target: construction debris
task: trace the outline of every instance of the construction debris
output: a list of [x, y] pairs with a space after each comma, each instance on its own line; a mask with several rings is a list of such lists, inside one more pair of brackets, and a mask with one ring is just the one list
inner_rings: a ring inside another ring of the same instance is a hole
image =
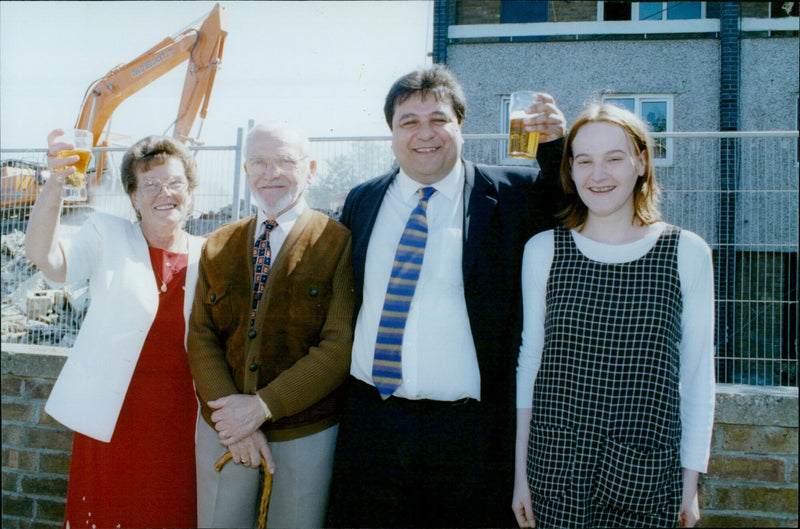
[[60, 288], [52, 288], [43, 275], [24, 257], [24, 233], [16, 230], [3, 235], [0, 247], [2, 258], [2, 323], [0, 327], [3, 343], [20, 343], [69, 347], [73, 344], [88, 306], [88, 281], [75, 285], [71, 285]]
[[[25, 220], [16, 225], [7, 220], [3, 225], [0, 253], [2, 257], [2, 343], [19, 343], [69, 347], [73, 345], [89, 304], [88, 281], [56, 288], [24, 257], [24, 238]], [[197, 235], [207, 235], [234, 218], [234, 209], [231, 204], [214, 211], [193, 216], [186, 220], [185, 228], [190, 233]], [[77, 229], [91, 211], [79, 209], [62, 218], [62, 228]], [[237, 218], [243, 218], [255, 212], [255, 206], [248, 206], [241, 199]], [[334, 212], [322, 211], [332, 216]]]

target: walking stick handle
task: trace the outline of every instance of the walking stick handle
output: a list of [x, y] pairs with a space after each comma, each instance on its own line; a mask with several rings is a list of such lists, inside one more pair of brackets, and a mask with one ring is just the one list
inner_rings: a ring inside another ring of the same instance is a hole
[[[261, 467], [263, 471], [264, 479], [264, 483], [259, 503], [258, 520], [258, 529], [265, 529], [267, 519], [272, 488], [273, 476], [268, 470], [266, 460], [261, 456]], [[222, 469], [233, 457], [229, 450], [215, 462], [214, 466], [215, 472], [220, 472]]]

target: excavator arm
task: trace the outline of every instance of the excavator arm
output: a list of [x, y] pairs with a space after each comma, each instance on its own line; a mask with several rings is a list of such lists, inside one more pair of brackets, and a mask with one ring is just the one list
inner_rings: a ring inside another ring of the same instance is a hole
[[[108, 141], [104, 131], [115, 109], [125, 100], [146, 86], [184, 62], [188, 60], [182, 95], [173, 129], [173, 136], [183, 142], [197, 142], [191, 136], [191, 128], [199, 112], [201, 119], [205, 119], [210, 95], [217, 70], [220, 66], [224, 43], [227, 33], [227, 22], [225, 8], [217, 3], [197, 29], [187, 29], [172, 37], [166, 38], [132, 61], [114, 68], [103, 77], [90, 85], [82, 102], [76, 128], [86, 129], [94, 133], [94, 147], [108, 147]], [[42, 184], [40, 170], [5, 161], [2, 168], [2, 184], [1, 203], [3, 216], [25, 214], [36, 199]], [[104, 171], [105, 151], [96, 152], [96, 168], [93, 176], [89, 175], [89, 201], [98, 188]]]
[[[173, 129], [173, 137], [183, 142], [196, 142], [191, 136], [192, 125], [199, 112], [201, 119], [205, 119], [209, 99], [217, 70], [220, 66], [227, 29], [226, 13], [223, 6], [216, 4], [198, 29], [188, 29], [172, 37], [166, 38], [132, 61], [114, 68], [102, 78], [96, 81], [88, 88], [82, 104], [76, 127], [89, 130], [93, 133], [95, 147], [108, 146], [104, 130], [116, 108], [126, 99], [188, 59], [188, 63], [182, 96]], [[101, 176], [104, 158], [102, 151], [97, 157], [95, 184]]]
[[190, 135], [193, 122], [198, 113], [202, 121], [206, 117], [209, 100], [218, 68], [220, 67], [225, 38], [227, 34], [224, 8], [217, 4], [199, 32], [197, 45], [191, 52], [190, 62], [188, 66], [184, 83], [184, 88], [173, 132], [174, 137], [184, 142], [194, 140]]

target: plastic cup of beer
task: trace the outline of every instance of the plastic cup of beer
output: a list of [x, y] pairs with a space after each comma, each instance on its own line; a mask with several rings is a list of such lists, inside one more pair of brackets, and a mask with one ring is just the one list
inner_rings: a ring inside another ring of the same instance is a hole
[[62, 189], [62, 198], [66, 201], [85, 201], [88, 196], [86, 174], [89, 162], [92, 156], [91, 149], [93, 145], [93, 133], [87, 130], [77, 129], [66, 129], [59, 141], [72, 144], [74, 148], [72, 149], [59, 151], [58, 158], [63, 158], [76, 155], [80, 158], [76, 163], [66, 167], [74, 167], [75, 171], [66, 177], [64, 185]]
[[511, 94], [509, 110], [509, 140], [508, 155], [514, 158], [535, 159], [538, 148], [540, 132], [528, 132], [523, 123], [523, 119], [534, 116], [528, 113], [528, 108], [535, 104], [537, 92], [531, 91], [518, 91]]

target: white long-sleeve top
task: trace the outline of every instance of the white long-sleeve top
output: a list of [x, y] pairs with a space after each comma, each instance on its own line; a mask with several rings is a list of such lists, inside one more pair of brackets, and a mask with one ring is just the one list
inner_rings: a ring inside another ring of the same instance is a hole
[[[681, 318], [682, 338], [680, 345], [680, 410], [682, 426], [681, 449], [681, 464], [685, 468], [704, 473], [707, 469], [713, 424], [715, 396], [714, 353], [714, 296], [713, 269], [710, 249], [703, 239], [691, 231], [682, 229], [678, 245], [678, 266], [683, 302], [683, 310]], [[524, 252], [522, 270], [522, 280], [524, 323], [517, 370], [517, 408], [531, 408], [534, 382], [541, 363], [544, 344], [545, 303], [546, 287], [554, 255], [554, 239], [553, 230], [539, 233], [527, 242]], [[666, 225], [660, 222], [652, 225], [644, 238], [628, 244], [612, 245], [592, 240], [572, 230], [571, 234], [578, 248], [587, 258], [604, 263], [621, 263], [633, 261], [642, 257], [653, 247]]]

